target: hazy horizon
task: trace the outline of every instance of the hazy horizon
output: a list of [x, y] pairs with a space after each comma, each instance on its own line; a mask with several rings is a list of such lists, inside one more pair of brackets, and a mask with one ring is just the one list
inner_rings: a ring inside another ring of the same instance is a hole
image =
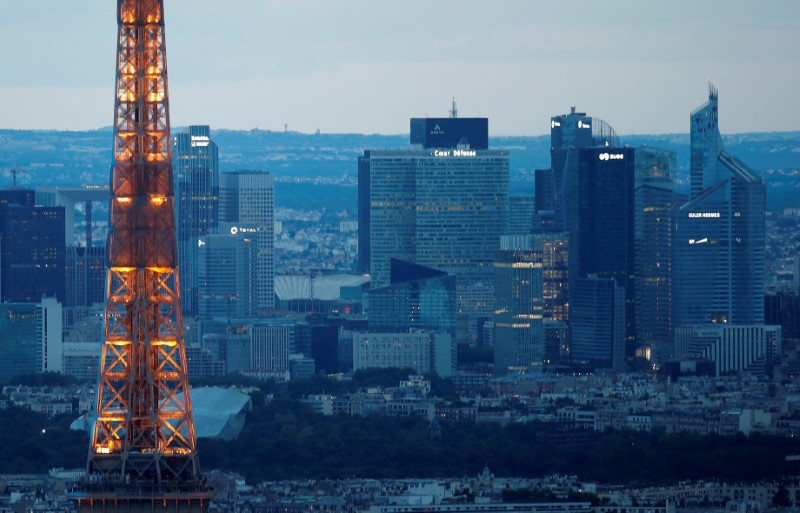
[[[461, 117], [488, 117], [493, 136], [535, 136], [548, 134], [550, 116], [568, 112], [571, 106], [610, 123], [619, 134], [687, 134], [689, 113], [707, 100], [707, 81], [712, 81], [720, 90], [720, 129], [727, 134], [797, 130], [800, 99], [795, 87], [800, 80], [800, 1], [776, 0], [763, 5], [747, 0], [695, 2], [691, 0], [642, 2], [623, 0], [600, 4], [586, 0], [564, 3], [511, 0], [491, 4], [477, 0], [407, 1], [400, 6], [360, 0], [342, 0], [335, 2], [241, 0], [223, 5], [209, 0], [165, 0], [172, 125], [206, 124], [233, 130], [258, 129], [296, 132], [407, 134], [409, 117], [445, 117], [455, 96]], [[52, 0], [34, 0], [8, 5], [0, 24], [0, 66], [5, 70], [0, 80], [0, 128], [16, 129], [90, 130], [112, 124], [116, 30], [115, 1], [83, 0], [77, 3]]]

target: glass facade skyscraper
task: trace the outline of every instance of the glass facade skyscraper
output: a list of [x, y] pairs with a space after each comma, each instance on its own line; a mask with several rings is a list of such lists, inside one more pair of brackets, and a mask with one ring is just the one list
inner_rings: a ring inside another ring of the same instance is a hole
[[685, 201], [685, 197], [675, 193], [676, 161], [676, 152], [643, 146], [635, 149], [636, 164], [635, 215], [635, 317], [638, 355], [659, 365], [668, 360], [673, 342], [672, 319], [672, 230], [676, 209]]
[[581, 292], [576, 289], [587, 281], [580, 281], [590, 275], [615, 280], [616, 286], [624, 288], [627, 352], [631, 354], [635, 341], [634, 209], [635, 155], [633, 148], [603, 146], [577, 150], [578, 174], [570, 183], [571, 198], [568, 204], [570, 293], [573, 297]]
[[360, 225], [362, 242], [369, 233], [370, 272], [373, 286], [382, 287], [390, 283], [389, 260], [394, 258], [433, 268], [456, 276], [460, 313], [464, 315], [489, 315], [492, 309], [492, 256], [506, 227], [508, 211], [509, 165], [508, 152], [495, 150], [443, 149], [401, 151], [385, 150], [366, 151], [360, 164], [369, 178], [360, 180], [360, 210], [369, 209], [368, 226]]
[[65, 298], [65, 208], [58, 206], [34, 206], [34, 190], [2, 190], [0, 194], [0, 300], [11, 302], [39, 302], [44, 297], [55, 297], [62, 303]]
[[756, 325], [764, 323], [764, 280], [766, 191], [762, 179], [739, 160], [726, 153], [722, 147], [717, 121], [718, 94], [716, 89], [710, 87], [708, 102], [691, 115], [692, 144], [691, 163], [691, 200], [679, 208], [676, 215], [673, 245], [674, 251], [674, 326], [709, 323], [726, 323], [740, 325]]
[[216, 233], [219, 219], [219, 165], [217, 145], [210, 139], [210, 126], [190, 126], [186, 131], [173, 136], [173, 165], [175, 185], [176, 231], [182, 302], [185, 315], [195, 316], [197, 312], [197, 241], [200, 236]]
[[533, 237], [503, 237], [502, 248], [495, 253], [494, 264], [494, 354], [495, 372], [502, 375], [510, 371], [533, 372], [541, 372], [545, 354], [545, 348], [543, 328], [543, 279], [542, 248]]
[[258, 308], [262, 310], [270, 310], [275, 307], [274, 270], [274, 178], [270, 173], [259, 171], [238, 171], [222, 173], [220, 181], [220, 221], [233, 224], [246, 224], [255, 226], [258, 232], [256, 239], [257, 247], [257, 271], [258, 281], [257, 288]]

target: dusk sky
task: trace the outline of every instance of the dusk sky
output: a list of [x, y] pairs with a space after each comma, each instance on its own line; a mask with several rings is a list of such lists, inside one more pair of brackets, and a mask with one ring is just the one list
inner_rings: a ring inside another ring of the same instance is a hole
[[[549, 116], [568, 112], [570, 105], [608, 122], [621, 134], [689, 132], [689, 112], [706, 101], [709, 78], [720, 90], [720, 127], [723, 133], [800, 130], [800, 0], [535, 1], [531, 0], [325, 0], [165, 0], [171, 117], [172, 125], [209, 124], [215, 129], [289, 129], [303, 132], [407, 134], [409, 117], [447, 116], [451, 97], [457, 98], [460, 116], [488, 117], [493, 135], [541, 135], [549, 132]], [[115, 0], [3, 0], [0, 35], [0, 128], [31, 129], [90, 129], [112, 125], [116, 26]]]

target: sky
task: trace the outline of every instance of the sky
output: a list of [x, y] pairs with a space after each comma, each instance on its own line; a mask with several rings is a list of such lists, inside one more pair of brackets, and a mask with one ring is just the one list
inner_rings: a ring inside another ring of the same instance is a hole
[[[619, 134], [687, 133], [690, 112], [706, 100], [709, 79], [720, 93], [720, 128], [723, 133], [800, 130], [800, 0], [399, 0], [165, 0], [171, 125], [208, 124], [214, 129], [285, 129], [302, 132], [407, 134], [410, 117], [447, 116], [453, 96], [462, 117], [488, 117], [491, 135], [543, 135], [549, 132], [549, 117], [568, 112], [571, 106], [610, 123]], [[0, 0], [0, 128], [84, 130], [113, 124], [114, 73], [116, 45], [116, 2], [112, 0]]]

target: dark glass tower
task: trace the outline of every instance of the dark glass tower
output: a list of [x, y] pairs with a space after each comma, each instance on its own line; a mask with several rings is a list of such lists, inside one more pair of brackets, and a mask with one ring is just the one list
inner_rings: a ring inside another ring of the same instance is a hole
[[205, 235], [216, 233], [219, 219], [219, 175], [218, 148], [211, 139], [209, 126], [190, 126], [185, 132], [175, 135], [173, 139], [173, 165], [175, 181], [176, 222], [176, 235], [178, 243], [178, 260], [180, 264], [183, 307], [185, 315], [197, 316], [198, 238]]
[[572, 185], [574, 201], [570, 201], [568, 214], [569, 228], [570, 289], [572, 294], [579, 294], [580, 280], [590, 275], [614, 280], [617, 286], [625, 289], [626, 306], [624, 311], [628, 354], [632, 352], [635, 343], [634, 242], [634, 210], [635, 154], [634, 149], [608, 146], [581, 149], [577, 152], [578, 174]]
[[40, 302], [43, 296], [54, 297], [63, 303], [65, 298], [65, 207], [35, 207], [33, 190], [5, 190], [0, 192], [0, 299], [5, 302]]

